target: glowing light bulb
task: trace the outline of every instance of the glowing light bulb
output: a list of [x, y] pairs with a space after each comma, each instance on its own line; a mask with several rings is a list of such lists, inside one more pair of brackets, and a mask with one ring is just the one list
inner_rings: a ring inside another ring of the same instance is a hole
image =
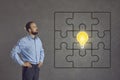
[[85, 45], [89, 38], [87, 33], [85, 31], [82, 31], [78, 32], [78, 33], [76, 37], [77, 40], [81, 46], [82, 50], [83, 49]]

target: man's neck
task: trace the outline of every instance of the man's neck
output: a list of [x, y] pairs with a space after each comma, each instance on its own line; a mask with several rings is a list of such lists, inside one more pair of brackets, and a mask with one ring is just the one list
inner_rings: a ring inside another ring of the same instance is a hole
[[35, 35], [31, 34], [28, 34], [33, 38], [35, 38]]

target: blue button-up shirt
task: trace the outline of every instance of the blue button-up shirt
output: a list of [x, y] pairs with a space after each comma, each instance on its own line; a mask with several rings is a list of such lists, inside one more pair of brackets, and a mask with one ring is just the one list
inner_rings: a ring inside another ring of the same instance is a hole
[[29, 35], [26, 36], [20, 39], [12, 50], [11, 52], [11, 56], [15, 61], [21, 65], [23, 65], [25, 61], [27, 61], [31, 63], [32, 64], [38, 64], [39, 62], [43, 62], [44, 58], [44, 50], [42, 44], [42, 43], [39, 37], [37, 36], [34, 38], [33, 38]]

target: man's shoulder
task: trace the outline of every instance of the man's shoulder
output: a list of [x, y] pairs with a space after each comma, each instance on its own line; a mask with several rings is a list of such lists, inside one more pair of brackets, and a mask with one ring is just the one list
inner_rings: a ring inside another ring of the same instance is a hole
[[27, 36], [24, 36], [20, 38], [19, 41], [26, 41], [27, 40]]
[[[30, 39], [29, 35], [27, 35], [22, 37], [18, 40], [21, 41], [28, 41]], [[38, 36], [35, 38], [41, 41], [40, 37]]]

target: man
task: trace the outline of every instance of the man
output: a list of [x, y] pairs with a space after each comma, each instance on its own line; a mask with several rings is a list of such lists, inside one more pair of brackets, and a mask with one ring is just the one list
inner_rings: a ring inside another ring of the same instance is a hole
[[25, 27], [25, 28], [28, 33], [28, 35], [22, 38], [17, 42], [16, 46], [12, 49], [11, 53], [12, 53], [11, 55], [12, 59], [13, 59], [22, 66], [22, 80], [38, 80], [39, 78], [39, 72], [40, 68], [43, 64], [44, 58], [44, 51], [41, 40], [40, 39], [37, 35], [38, 33], [38, 29], [35, 23], [36, 22], [31, 21], [27, 23]]

